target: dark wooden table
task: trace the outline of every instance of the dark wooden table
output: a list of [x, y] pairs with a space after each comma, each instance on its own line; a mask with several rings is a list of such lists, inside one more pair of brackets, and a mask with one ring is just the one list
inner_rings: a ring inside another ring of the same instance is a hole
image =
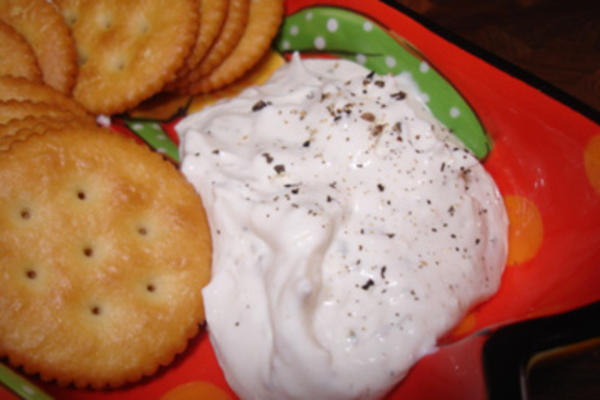
[[591, 108], [592, 113], [600, 111], [600, 0], [392, 0], [453, 34], [539, 78], [578, 102]]

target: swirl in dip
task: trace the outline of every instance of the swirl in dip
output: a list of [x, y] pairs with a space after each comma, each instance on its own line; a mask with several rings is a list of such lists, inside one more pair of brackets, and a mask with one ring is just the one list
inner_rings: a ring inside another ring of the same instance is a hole
[[497, 186], [478, 161], [429, 112], [409, 76], [378, 76], [352, 62], [340, 60], [301, 60], [296, 56], [264, 85], [247, 89], [235, 99], [220, 102], [186, 118], [176, 127], [181, 139], [182, 171], [200, 193], [208, 213], [213, 241], [213, 278], [203, 292], [211, 341], [230, 386], [244, 399], [348, 399], [381, 397], [396, 384], [419, 358], [435, 350], [437, 338], [452, 328], [471, 307], [492, 295], [499, 285], [507, 254], [507, 217]]

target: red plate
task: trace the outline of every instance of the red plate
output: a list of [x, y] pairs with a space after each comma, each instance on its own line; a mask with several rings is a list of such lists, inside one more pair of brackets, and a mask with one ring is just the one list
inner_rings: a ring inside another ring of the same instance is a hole
[[[377, 1], [343, 1], [287, 0], [285, 14], [290, 15], [305, 7], [324, 4], [346, 8], [361, 14], [411, 42], [461, 94], [475, 111], [492, 140], [493, 147], [484, 165], [493, 176], [505, 198], [511, 221], [509, 262], [498, 294], [469, 314], [456, 329], [444, 338], [444, 343], [452, 342], [485, 328], [573, 309], [600, 299], [600, 126], [567, 106], [449, 42], [397, 10]], [[452, 345], [442, 345], [441, 350], [420, 360], [389, 397], [393, 399], [425, 398], [462, 399], [485, 397], [485, 388], [481, 370], [480, 350], [486, 335], [475, 335]], [[191, 342], [189, 349], [177, 358], [176, 362], [140, 383], [119, 390], [98, 392], [56, 388], [53, 384], [40, 384], [47, 392], [61, 399], [145, 399], [158, 398], [170, 390], [191, 381], [210, 381], [235, 397], [228, 387], [217, 363], [206, 334], [204, 332]], [[167, 131], [173, 124], [166, 123]]]

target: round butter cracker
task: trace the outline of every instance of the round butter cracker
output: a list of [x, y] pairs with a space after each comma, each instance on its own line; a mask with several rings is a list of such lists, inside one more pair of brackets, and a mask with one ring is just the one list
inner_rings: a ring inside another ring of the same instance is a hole
[[201, 289], [209, 280], [211, 242], [207, 223], [200, 198], [173, 165], [146, 147], [106, 129], [64, 129], [26, 138], [13, 144], [0, 159], [0, 278], [0, 357], [7, 357], [13, 366], [22, 366], [27, 373], [38, 373], [45, 382], [55, 380], [61, 385], [73, 384], [77, 387], [116, 387], [154, 373], [159, 366], [169, 364], [176, 354], [184, 350], [190, 338], [196, 335], [204, 317]]
[[196, 94], [189, 90], [189, 84], [208, 74], [226, 58], [234, 48], [244, 33], [248, 19], [250, 0], [229, 0], [227, 15], [220, 32], [208, 51], [197, 66], [188, 73], [189, 74], [179, 80], [178, 85], [180, 94]]
[[22, 36], [18, 33], [10, 26], [0, 21], [0, 59], [3, 63], [0, 63], [0, 75], [5, 75], [25, 78], [31, 81], [41, 82], [41, 72], [38, 66], [36, 57], [31, 47]]
[[177, 70], [181, 67], [196, 40], [198, 25], [198, 6], [196, 0], [156, 0], [152, 1], [138, 0], [56, 0], [59, 9], [72, 32], [78, 54], [79, 74], [73, 92], [74, 98], [90, 111], [96, 114], [113, 114], [126, 111], [161, 90], [165, 83], [173, 79]]
[[248, 22], [247, 26], [242, 37], [233, 50], [224, 61], [208, 74], [191, 83], [188, 89], [191, 93], [205, 93], [213, 91], [233, 82], [240, 77], [256, 64], [267, 51], [273, 38], [277, 33], [283, 17], [283, 0], [251, 0], [250, 4]]
[[165, 90], [174, 92], [180, 83], [186, 84], [186, 77], [201, 61], [221, 31], [224, 21], [226, 17], [229, 4], [229, 0], [197, 0], [200, 4], [200, 25], [196, 42], [190, 54], [187, 58], [184, 64], [177, 73], [176, 79], [165, 86]]
[[95, 120], [83, 107], [74, 100], [49, 86], [41, 83], [32, 82], [26, 79], [7, 76], [0, 76], [0, 101], [14, 100], [23, 101], [40, 102], [52, 105], [66, 110], [88, 121], [93, 124]]
[[61, 119], [65, 120], [73, 118], [77, 118], [77, 116], [71, 112], [51, 104], [40, 102], [34, 102], [26, 100], [8, 100], [4, 101], [0, 101], [0, 124], [5, 124], [14, 119], [22, 119], [30, 116], [35, 117], [50, 117], [56, 119]]
[[0, 4], [0, 20], [11, 26], [27, 41], [33, 50], [42, 73], [43, 81], [60, 92], [68, 94], [73, 87], [77, 73], [76, 55], [74, 43], [67, 26], [52, 4], [44, 0], [2, 0]]

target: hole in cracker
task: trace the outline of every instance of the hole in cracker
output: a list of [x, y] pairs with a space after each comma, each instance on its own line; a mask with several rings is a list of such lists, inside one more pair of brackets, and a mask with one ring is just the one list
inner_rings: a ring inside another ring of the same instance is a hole
[[77, 16], [72, 14], [67, 14], [69, 15], [65, 15], [65, 20], [68, 26], [72, 27], [77, 21]]
[[88, 60], [88, 59], [87, 55], [79, 53], [77, 58], [77, 62], [78, 66], [81, 66], [85, 64]]
[[84, 191], [80, 190], [77, 193], [77, 198], [81, 200], [85, 200], [86, 198], [86, 193]]
[[37, 277], [37, 273], [36, 271], [32, 269], [29, 269], [25, 271], [25, 274], [27, 278], [32, 280], [36, 278]]
[[145, 33], [149, 32], [150, 28], [149, 24], [145, 21], [143, 22], [142, 22], [139, 28], [141, 34], [145, 34]]
[[139, 235], [146, 236], [148, 233], [148, 231], [146, 227], [142, 226], [143, 227], [139, 227], [137, 231]]
[[94, 315], [100, 315], [102, 312], [101, 307], [97, 305], [94, 305], [90, 307], [90, 312]]
[[146, 288], [148, 292], [155, 292], [156, 288], [154, 284], [150, 283], [148, 284], [147, 284]]
[[25, 208], [23, 208], [20, 212], [20, 216], [22, 219], [27, 220], [31, 218], [31, 212], [29, 209]]
[[85, 246], [83, 250], [83, 254], [87, 257], [92, 257], [93, 255], [93, 249], [89, 246]]

